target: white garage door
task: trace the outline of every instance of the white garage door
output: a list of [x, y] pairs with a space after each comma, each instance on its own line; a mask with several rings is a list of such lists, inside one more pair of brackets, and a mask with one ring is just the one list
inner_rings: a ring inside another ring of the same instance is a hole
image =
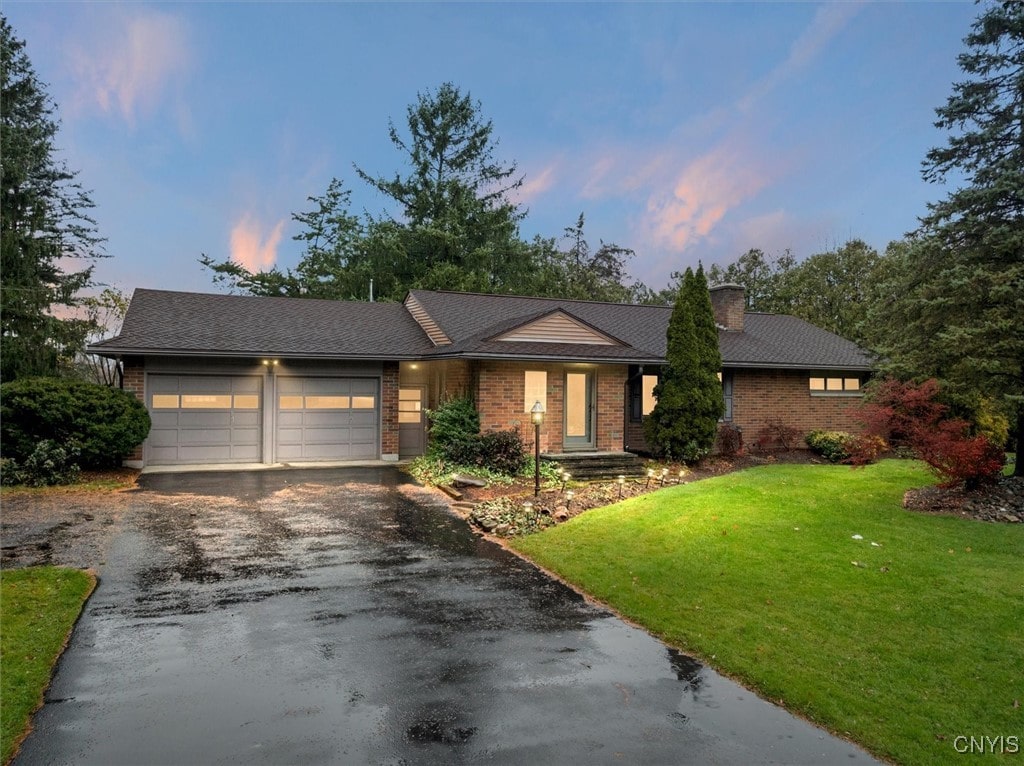
[[366, 459], [379, 457], [379, 401], [377, 380], [355, 378], [278, 377], [277, 381], [276, 444], [277, 461]]
[[261, 381], [260, 377], [224, 376], [161, 375], [150, 374], [147, 380], [147, 400], [152, 420], [152, 426], [148, 440], [147, 462], [151, 464], [192, 464], [228, 462], [259, 462], [261, 458]]

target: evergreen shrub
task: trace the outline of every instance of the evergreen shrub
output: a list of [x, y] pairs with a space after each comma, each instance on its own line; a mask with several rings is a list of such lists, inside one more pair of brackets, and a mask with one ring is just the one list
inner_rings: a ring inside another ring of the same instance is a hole
[[43, 442], [48, 440], [64, 447], [74, 446], [79, 452], [78, 464], [83, 468], [103, 468], [116, 466], [147, 437], [151, 424], [150, 417], [143, 404], [129, 392], [79, 380], [56, 378], [24, 378], [4, 384], [0, 389], [0, 441], [4, 455], [23, 467]]

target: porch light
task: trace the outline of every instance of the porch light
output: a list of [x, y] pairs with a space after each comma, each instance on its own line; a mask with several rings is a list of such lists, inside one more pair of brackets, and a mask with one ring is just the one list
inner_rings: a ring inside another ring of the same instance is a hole
[[540, 428], [543, 421], [544, 413], [544, 407], [538, 399], [531, 409], [531, 419], [534, 425], [535, 431], [535, 497], [539, 496], [540, 480]]

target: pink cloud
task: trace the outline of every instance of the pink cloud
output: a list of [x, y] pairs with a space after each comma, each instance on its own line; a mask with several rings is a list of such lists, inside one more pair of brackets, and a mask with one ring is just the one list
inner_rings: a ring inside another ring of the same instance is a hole
[[286, 220], [282, 219], [269, 231], [264, 240], [263, 225], [247, 212], [233, 227], [230, 236], [230, 259], [253, 273], [271, 268], [277, 260], [277, 250], [281, 240]]
[[554, 185], [556, 178], [556, 171], [560, 163], [557, 159], [549, 164], [536, 174], [528, 175], [521, 187], [516, 191], [514, 196], [517, 203], [522, 204], [532, 201], [547, 191]]
[[768, 184], [767, 174], [740, 148], [727, 142], [689, 162], [676, 177], [671, 189], [656, 191], [649, 197], [643, 226], [657, 245], [681, 252], [698, 240], [708, 237], [715, 227], [729, 211], [749, 199]]
[[[133, 16], [109, 14], [102, 32], [94, 36], [84, 45], [71, 49], [68, 54], [73, 76], [77, 79], [79, 91], [74, 103], [80, 109], [98, 108], [104, 114], [116, 114], [132, 127], [138, 119], [153, 114], [163, 102], [168, 91], [184, 79], [191, 67], [192, 56], [187, 39], [187, 31], [182, 20], [174, 16], [149, 9], [136, 9]], [[187, 112], [179, 104], [177, 109], [179, 123], [187, 123]]]

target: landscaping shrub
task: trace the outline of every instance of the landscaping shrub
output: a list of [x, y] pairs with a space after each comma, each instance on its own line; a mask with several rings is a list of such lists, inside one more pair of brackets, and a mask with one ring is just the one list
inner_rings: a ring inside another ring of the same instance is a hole
[[760, 451], [769, 451], [775, 449], [788, 450], [792, 449], [800, 437], [800, 430], [786, 424], [779, 419], [774, 419], [767, 422], [758, 433], [754, 446]]
[[0, 389], [0, 435], [4, 456], [14, 460], [23, 468], [43, 440], [50, 440], [60, 445], [73, 445], [80, 451], [80, 465], [84, 468], [114, 467], [146, 438], [150, 428], [150, 417], [144, 406], [129, 392], [79, 380], [50, 378], [26, 378], [6, 383]]
[[476, 464], [480, 453], [479, 431], [480, 427], [479, 415], [470, 399], [463, 397], [451, 399], [428, 413], [430, 421], [430, 433], [429, 452], [431, 456], [459, 464], [470, 465]]
[[854, 437], [848, 432], [817, 430], [811, 432], [805, 437], [805, 441], [812, 451], [833, 463], [840, 463], [850, 458], [850, 445]]
[[733, 457], [741, 454], [743, 450], [742, 430], [731, 423], [721, 423], [718, 428], [717, 447], [718, 453], [726, 457]]
[[919, 434], [913, 443], [918, 455], [944, 479], [943, 486], [956, 486], [962, 483], [969, 491], [994, 480], [1002, 470], [1005, 458], [1002, 447], [991, 443], [985, 435], [969, 436], [969, 423], [958, 418], [940, 422]]
[[[851, 465], [859, 467], [875, 463], [881, 455], [889, 449], [888, 443], [880, 436], [872, 434], [859, 434], [851, 439], [847, 445], [849, 456], [848, 461]], [[903, 454], [904, 458], [912, 458], [917, 456], [911, 449], [910, 454]], [[905, 453], [909, 448], [901, 447], [896, 451]]]
[[479, 438], [480, 449], [479, 460], [484, 467], [501, 474], [516, 475], [521, 471], [527, 460], [524, 444], [520, 432], [516, 430], [506, 430], [487, 433]]
[[9, 458], [4, 458], [1, 477], [4, 484], [20, 484], [36, 487], [75, 483], [81, 471], [78, 465], [79, 451], [73, 444], [62, 446], [51, 440], [40, 441], [31, 454], [20, 464]]
[[[889, 379], [880, 382], [871, 390], [861, 409], [861, 418], [865, 425], [867, 437], [897, 439], [908, 446], [944, 480], [943, 486], [950, 487], [962, 484], [968, 489], [973, 489], [984, 483], [995, 480], [1001, 471], [1005, 457], [1001, 445], [994, 444], [982, 433], [972, 434], [970, 422], [950, 416], [948, 406], [940, 400], [941, 391], [938, 382], [933, 379], [919, 384]], [[861, 464], [861, 455], [855, 455], [854, 464]]]

